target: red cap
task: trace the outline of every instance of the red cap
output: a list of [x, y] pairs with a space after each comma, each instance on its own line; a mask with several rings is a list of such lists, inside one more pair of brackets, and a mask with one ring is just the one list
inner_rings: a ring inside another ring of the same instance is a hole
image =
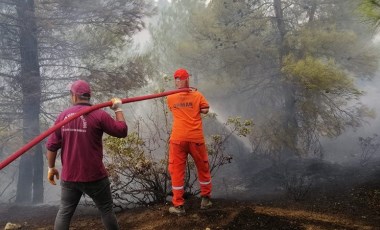
[[70, 90], [73, 94], [81, 96], [82, 95], [87, 94], [91, 95], [91, 91], [90, 86], [86, 81], [82, 80], [78, 80], [74, 82], [73, 82]]
[[174, 77], [175, 79], [179, 78], [180, 80], [184, 80], [188, 79], [190, 75], [189, 74], [185, 69], [177, 69], [174, 74]]

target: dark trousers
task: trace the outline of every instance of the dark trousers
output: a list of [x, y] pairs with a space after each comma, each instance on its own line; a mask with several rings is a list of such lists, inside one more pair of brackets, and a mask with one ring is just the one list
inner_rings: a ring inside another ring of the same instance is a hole
[[98, 181], [90, 182], [73, 182], [61, 181], [61, 200], [60, 207], [55, 220], [54, 230], [68, 230], [69, 228], [71, 219], [73, 215], [83, 193], [87, 195], [92, 198], [101, 214], [101, 218], [105, 229], [110, 230], [118, 230], [119, 228], [116, 217], [113, 211], [113, 202], [110, 187], [110, 183], [108, 178], [105, 178]]

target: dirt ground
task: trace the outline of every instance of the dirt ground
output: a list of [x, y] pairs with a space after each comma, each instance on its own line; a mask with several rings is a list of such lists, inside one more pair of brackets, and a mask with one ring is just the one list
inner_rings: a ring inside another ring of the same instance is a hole
[[[380, 183], [356, 187], [344, 194], [335, 194], [331, 196], [321, 196], [315, 195], [311, 200], [295, 202], [290, 199], [280, 199], [262, 202], [215, 199], [213, 208], [209, 210], [199, 210], [200, 199], [195, 197], [186, 200], [186, 216], [174, 216], [168, 213], [169, 204], [160, 204], [128, 210], [116, 213], [121, 229], [151, 230], [174, 229], [234, 229], [293, 230], [304, 229], [308, 230], [321, 229], [351, 230], [356, 229], [375, 230], [380, 228]], [[57, 207], [42, 205], [38, 206], [0, 205], [0, 229], [3, 229], [7, 221], [21, 225], [21, 229], [52, 229]], [[85, 207], [80, 207], [74, 216], [70, 230], [89, 229], [94, 230], [103, 229], [100, 219], [96, 212], [90, 211]]]

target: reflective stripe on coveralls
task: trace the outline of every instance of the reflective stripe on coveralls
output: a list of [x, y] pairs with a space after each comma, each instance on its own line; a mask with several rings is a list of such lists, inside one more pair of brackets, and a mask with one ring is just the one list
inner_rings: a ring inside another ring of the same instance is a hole
[[211, 183], [211, 180], [207, 182], [202, 182], [200, 181], [198, 182], [202, 185], [206, 185]]
[[175, 190], [181, 190], [185, 187], [184, 186], [174, 187], [173, 185], [172, 189]]
[[[175, 190], [179, 190], [184, 189], [184, 186], [172, 186], [172, 189]], [[207, 182], [203, 182], [199, 181], [200, 184], [203, 185], [207, 185], [211, 183], [211, 180]]]

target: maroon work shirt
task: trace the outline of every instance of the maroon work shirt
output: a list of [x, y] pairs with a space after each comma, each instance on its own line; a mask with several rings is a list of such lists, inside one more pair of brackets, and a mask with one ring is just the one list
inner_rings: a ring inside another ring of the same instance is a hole
[[[71, 121], [60, 128], [50, 135], [46, 144], [46, 148], [51, 151], [55, 152], [61, 148], [61, 156], [62, 168], [61, 179], [65, 181], [80, 182], [86, 182], [95, 181], [107, 177], [107, 173], [103, 161], [103, 155], [102, 136], [104, 132], [112, 136], [119, 137], [126, 137], [128, 130], [126, 123], [122, 121], [115, 121], [108, 113], [103, 110], [96, 110], [81, 116]], [[55, 124], [69, 117], [84, 108], [91, 104], [77, 104], [67, 109], [60, 114], [55, 122]]]

